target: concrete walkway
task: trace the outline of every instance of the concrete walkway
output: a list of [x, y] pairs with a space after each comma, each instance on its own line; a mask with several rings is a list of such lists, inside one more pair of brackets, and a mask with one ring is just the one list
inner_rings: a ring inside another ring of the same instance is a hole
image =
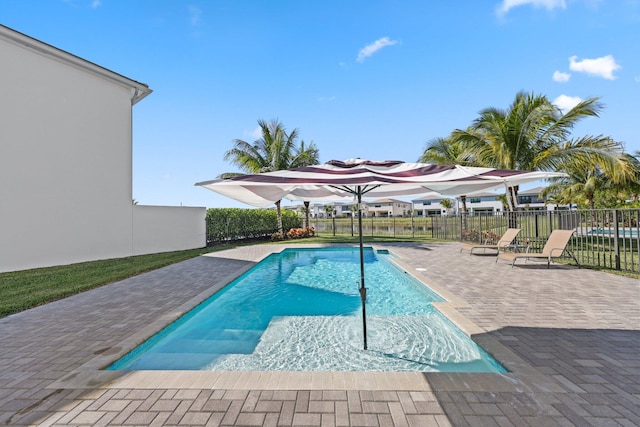
[[396, 253], [398, 264], [447, 299], [437, 307], [509, 369], [509, 374], [393, 373], [303, 373], [146, 371], [128, 373], [104, 371], [103, 368], [275, 250], [283, 250], [283, 246], [259, 245], [218, 252], [147, 273], [8, 317], [0, 319], [0, 425], [168, 425], [311, 426], [640, 426], [640, 280], [557, 264], [548, 269], [539, 263], [513, 267], [492, 257], [461, 254], [457, 243], [375, 245]]

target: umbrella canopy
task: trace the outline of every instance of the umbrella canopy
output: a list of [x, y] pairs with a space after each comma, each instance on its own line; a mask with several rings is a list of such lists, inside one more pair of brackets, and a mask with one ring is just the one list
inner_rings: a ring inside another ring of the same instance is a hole
[[298, 201], [333, 201], [352, 198], [359, 193], [358, 186], [362, 196], [369, 198], [395, 197], [424, 195], [429, 192], [436, 192], [444, 195], [457, 196], [504, 187], [508, 187], [564, 175], [557, 173], [505, 170], [490, 168], [438, 165], [419, 163], [409, 163], [398, 161], [371, 161], [356, 159], [343, 162], [335, 160], [330, 161], [325, 164], [257, 174], [239, 176], [234, 178], [201, 182], [195, 184], [247, 204], [258, 207], [266, 207], [282, 199]]
[[[553, 177], [565, 176], [559, 173], [520, 171], [489, 168], [437, 165], [396, 161], [371, 161], [359, 159], [343, 161], [332, 160], [324, 164], [257, 174], [243, 175], [234, 178], [201, 182], [195, 184], [247, 204], [258, 207], [266, 207], [282, 199], [302, 201], [333, 201], [356, 198], [360, 207], [363, 197], [374, 198], [412, 196], [418, 196], [433, 192], [452, 196], [467, 195], [475, 192], [505, 187], [510, 187]], [[365, 285], [362, 228], [362, 209], [358, 209], [358, 217], [361, 279], [359, 288], [362, 304], [364, 347], [367, 350], [366, 317], [366, 289]]]

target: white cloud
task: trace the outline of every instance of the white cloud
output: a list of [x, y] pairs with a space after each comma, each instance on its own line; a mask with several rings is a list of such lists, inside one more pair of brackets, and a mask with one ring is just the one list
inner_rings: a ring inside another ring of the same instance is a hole
[[331, 96], [327, 97], [322, 97], [318, 98], [319, 103], [320, 102], [333, 101], [337, 98], [334, 96]]
[[562, 83], [567, 82], [570, 80], [571, 74], [558, 71], [553, 72], [553, 81]]
[[98, 8], [102, 4], [101, 0], [93, 0], [91, 4], [91, 8]]
[[193, 5], [189, 5], [188, 8], [190, 19], [190, 23], [192, 26], [196, 26], [200, 24], [202, 15], [202, 10], [198, 8], [199, 7]]
[[552, 103], [560, 109], [564, 113], [565, 113], [574, 107], [579, 103], [583, 101], [583, 99], [579, 97], [575, 97], [562, 94], [553, 100]]
[[548, 10], [552, 10], [556, 8], [566, 9], [566, 0], [503, 0], [501, 4], [497, 7], [496, 11], [499, 16], [505, 15], [513, 8], [520, 6], [527, 5], [531, 5], [537, 8], [543, 7]]
[[254, 140], [258, 140], [258, 139], [262, 138], [263, 134], [262, 133], [262, 128], [259, 126], [254, 129], [255, 130], [249, 131], [245, 131], [243, 132], [245, 136], [250, 137]]
[[398, 42], [394, 40], [391, 40], [387, 37], [383, 37], [370, 44], [366, 46], [360, 50], [357, 57], [356, 62], [362, 62], [368, 57], [372, 55], [379, 50], [385, 47], [397, 44]]
[[578, 72], [583, 72], [590, 75], [601, 77], [606, 79], [613, 80], [617, 77], [613, 75], [613, 72], [623, 67], [616, 63], [615, 59], [612, 55], [608, 55], [599, 58], [591, 59], [584, 59], [580, 61], [577, 60], [577, 56], [573, 56], [569, 58], [570, 64], [569, 68], [573, 71]]

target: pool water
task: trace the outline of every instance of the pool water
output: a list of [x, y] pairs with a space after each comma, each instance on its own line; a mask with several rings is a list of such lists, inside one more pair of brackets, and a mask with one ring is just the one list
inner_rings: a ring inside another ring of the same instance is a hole
[[324, 248], [320, 249], [287, 249], [278, 254], [273, 254], [108, 368], [114, 370], [259, 370], [310, 371], [411, 371], [506, 372], [499, 364], [436, 310], [430, 303], [442, 299], [390, 261], [391, 254], [377, 253], [371, 248], [365, 248], [365, 271], [368, 350], [363, 349], [361, 305], [358, 289], [360, 282], [359, 248]]
[[[587, 232], [587, 235], [591, 236], [608, 237], [615, 237], [615, 230], [611, 229], [607, 229], [597, 228], [599, 229], [594, 229]], [[623, 237], [627, 237], [625, 238], [631, 237], [635, 238], [639, 236], [638, 230], [630, 229], [622, 229], [618, 231], [618, 237], [622, 238]]]

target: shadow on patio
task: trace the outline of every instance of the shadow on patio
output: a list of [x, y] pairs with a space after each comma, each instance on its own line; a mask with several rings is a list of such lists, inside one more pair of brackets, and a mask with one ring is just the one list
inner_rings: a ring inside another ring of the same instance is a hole
[[490, 376], [480, 388], [462, 380], [457, 385], [444, 387], [439, 375], [427, 375], [438, 401], [454, 426], [497, 425], [503, 422], [519, 425], [612, 425], [640, 425], [640, 330], [505, 327], [489, 333], [473, 337], [478, 341], [495, 339], [537, 371], [546, 379], [553, 379], [558, 386], [545, 392], [541, 383], [536, 385], [536, 376], [524, 375], [513, 380], [520, 382], [516, 387], [519, 391], [505, 391], [499, 386], [492, 389]]

